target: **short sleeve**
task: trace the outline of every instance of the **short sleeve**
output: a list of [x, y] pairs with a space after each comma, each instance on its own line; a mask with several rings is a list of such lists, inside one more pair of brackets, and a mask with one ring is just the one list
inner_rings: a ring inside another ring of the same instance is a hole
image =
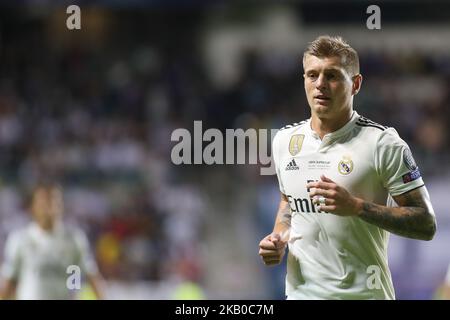
[[21, 261], [20, 246], [21, 248], [21, 234], [17, 231], [9, 234], [5, 244], [4, 256], [4, 260], [1, 271], [2, 277], [6, 279], [13, 280], [17, 280], [19, 276]]
[[418, 166], [415, 161], [411, 151], [409, 147], [405, 141], [401, 139], [395, 129], [389, 128], [382, 132], [378, 140], [375, 153], [375, 164], [378, 175], [382, 181], [383, 185], [387, 190], [391, 196], [396, 196], [424, 185]]
[[91, 253], [88, 240], [84, 232], [80, 230], [75, 230], [74, 234], [75, 238], [75, 242], [77, 247], [79, 259], [79, 265], [82, 271], [88, 274], [94, 275], [98, 273], [98, 268], [94, 258]]
[[280, 158], [280, 132], [278, 131], [273, 140], [272, 145], [272, 151], [275, 168], [279, 186], [281, 193], [285, 194], [285, 190], [281, 179], [281, 173], [279, 164]]

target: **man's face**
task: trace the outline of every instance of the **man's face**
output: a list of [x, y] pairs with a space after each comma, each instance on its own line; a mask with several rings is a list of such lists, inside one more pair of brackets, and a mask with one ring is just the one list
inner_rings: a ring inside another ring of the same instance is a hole
[[307, 99], [313, 113], [322, 118], [330, 118], [352, 107], [352, 96], [359, 90], [361, 81], [361, 76], [352, 77], [342, 65], [341, 58], [337, 56], [320, 58], [312, 55], [306, 55], [304, 62], [304, 82]]
[[61, 216], [63, 208], [63, 201], [62, 192], [58, 188], [54, 188], [48, 189], [40, 188], [35, 191], [32, 199], [31, 210], [34, 218], [38, 223], [40, 225], [46, 228], [51, 228], [55, 223]]

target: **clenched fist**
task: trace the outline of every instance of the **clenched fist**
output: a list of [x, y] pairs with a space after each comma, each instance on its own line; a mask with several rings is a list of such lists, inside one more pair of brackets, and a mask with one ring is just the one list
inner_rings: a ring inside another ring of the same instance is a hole
[[283, 241], [280, 234], [276, 233], [272, 233], [260, 241], [259, 246], [259, 253], [265, 265], [275, 265], [280, 264], [284, 256], [286, 249], [287, 241]]

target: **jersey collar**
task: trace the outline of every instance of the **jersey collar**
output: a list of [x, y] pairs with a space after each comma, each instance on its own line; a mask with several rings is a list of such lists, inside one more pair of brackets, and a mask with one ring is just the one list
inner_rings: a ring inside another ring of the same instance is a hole
[[55, 222], [55, 225], [52, 231], [47, 231], [43, 229], [34, 221], [30, 223], [31, 232], [35, 234], [40, 237], [44, 237], [53, 236], [58, 234], [62, 232], [63, 228], [63, 225], [61, 221], [59, 221]]
[[[359, 114], [355, 111], [353, 111], [350, 119], [344, 126], [337, 130], [333, 132], [329, 133], [324, 136], [322, 140], [327, 140], [336, 138], [340, 136], [341, 136], [349, 131], [354, 128], [356, 120], [359, 118]], [[319, 135], [312, 129], [311, 124], [311, 118], [309, 118], [308, 121], [307, 129], [309, 133], [313, 136], [318, 139], [320, 139]]]

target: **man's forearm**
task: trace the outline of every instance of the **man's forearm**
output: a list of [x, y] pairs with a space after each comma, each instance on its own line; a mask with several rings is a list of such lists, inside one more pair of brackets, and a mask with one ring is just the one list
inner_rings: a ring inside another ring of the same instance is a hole
[[361, 200], [360, 199], [358, 214], [360, 218], [367, 222], [375, 225], [397, 235], [415, 239], [428, 240], [432, 239], [436, 230], [436, 225], [434, 215], [429, 212], [426, 208], [420, 207], [388, 207]]
[[283, 236], [281, 238], [286, 239], [290, 229], [291, 225], [291, 219], [292, 215], [290, 207], [288, 202], [281, 202], [279, 206], [275, 223], [273, 233], [278, 233]]

